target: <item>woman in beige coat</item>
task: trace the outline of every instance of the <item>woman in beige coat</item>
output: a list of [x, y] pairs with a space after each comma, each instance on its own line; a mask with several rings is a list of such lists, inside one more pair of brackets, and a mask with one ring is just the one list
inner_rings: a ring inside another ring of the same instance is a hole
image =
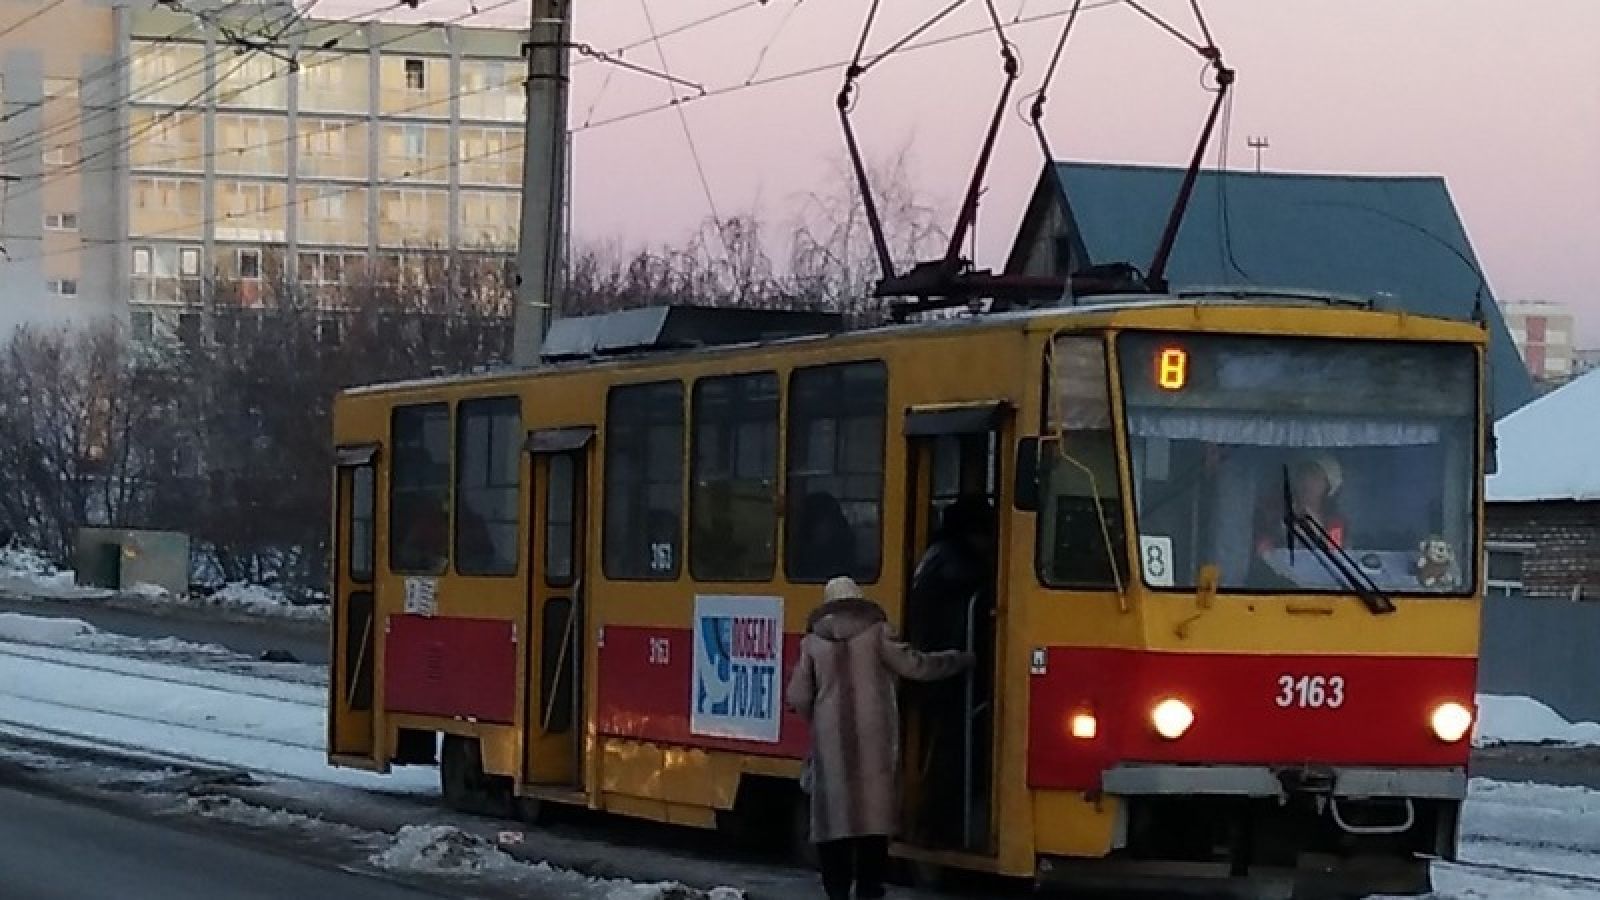
[[956, 675], [972, 665], [971, 654], [959, 652], [922, 653], [894, 638], [883, 609], [865, 598], [858, 584], [848, 577], [836, 577], [825, 586], [824, 603], [811, 614], [798, 662], [786, 690], [787, 705], [810, 722], [812, 734], [810, 833], [819, 850], [824, 886], [830, 900], [848, 900], [853, 882], [858, 900], [883, 898], [888, 842], [897, 818], [896, 775], [899, 752], [899, 715], [895, 692], [898, 677], [928, 682]]

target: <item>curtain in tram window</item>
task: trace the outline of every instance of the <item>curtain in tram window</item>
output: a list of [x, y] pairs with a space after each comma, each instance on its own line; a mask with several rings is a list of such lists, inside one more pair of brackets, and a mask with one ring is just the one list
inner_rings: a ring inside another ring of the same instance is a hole
[[1133, 409], [1129, 415], [1129, 430], [1133, 437], [1191, 440], [1223, 445], [1324, 448], [1357, 447], [1390, 447], [1434, 444], [1440, 440], [1440, 430], [1435, 424], [1376, 420], [1284, 417], [1278, 414], [1268, 418], [1247, 414], [1218, 411], [1159, 411]]

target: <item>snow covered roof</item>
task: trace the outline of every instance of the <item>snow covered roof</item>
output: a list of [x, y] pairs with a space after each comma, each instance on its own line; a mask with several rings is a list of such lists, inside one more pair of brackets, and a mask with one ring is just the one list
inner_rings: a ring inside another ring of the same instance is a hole
[[1486, 499], [1490, 502], [1529, 502], [1547, 500], [1600, 500], [1600, 464], [1596, 464], [1596, 451], [1600, 446], [1600, 369], [1581, 377], [1519, 409], [1499, 421], [1495, 427], [1498, 444], [1498, 473], [1488, 477]]

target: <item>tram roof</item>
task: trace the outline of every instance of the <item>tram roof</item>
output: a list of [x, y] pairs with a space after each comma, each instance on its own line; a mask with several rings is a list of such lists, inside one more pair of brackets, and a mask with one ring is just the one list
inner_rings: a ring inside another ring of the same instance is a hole
[[[744, 309], [679, 306], [650, 307], [555, 320], [545, 346], [545, 366], [540, 370], [505, 366], [464, 375], [441, 375], [355, 387], [345, 393], [363, 395], [447, 385], [491, 382], [542, 371], [566, 371], [598, 364], [615, 364], [682, 357], [687, 354], [706, 351], [731, 352], [762, 347], [779, 347], [821, 340], [867, 340], [900, 334], [1027, 325], [1035, 321], [1069, 321], [1075, 318], [1203, 307], [1292, 307], [1312, 309], [1372, 309], [1369, 300], [1356, 296], [1290, 289], [1220, 288], [1177, 291], [1166, 294], [1112, 294], [1081, 298], [1074, 304], [990, 313], [945, 315], [926, 320], [847, 331], [839, 330], [839, 317], [823, 314], [762, 311], [760, 316]], [[750, 335], [740, 338], [741, 327]]]
[[[1379, 307], [1460, 320], [1470, 319], [1479, 292], [1489, 327], [1492, 392], [1498, 419], [1534, 398], [1532, 381], [1518, 355], [1443, 177], [1427, 175], [1358, 175], [1268, 172], [1201, 172], [1166, 272], [1172, 285], [1284, 285], [1376, 298]], [[1046, 167], [1021, 226], [1006, 270], [1019, 272], [1041, 240], [1056, 241], [1078, 266], [1124, 262], [1145, 265], [1153, 254], [1185, 170], [1181, 168], [1059, 161]]]

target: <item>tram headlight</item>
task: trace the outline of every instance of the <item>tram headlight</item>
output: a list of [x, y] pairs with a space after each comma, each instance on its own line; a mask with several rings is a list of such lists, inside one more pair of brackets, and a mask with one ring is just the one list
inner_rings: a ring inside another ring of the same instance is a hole
[[1097, 736], [1098, 726], [1096, 715], [1086, 712], [1081, 712], [1071, 716], [1069, 723], [1069, 732], [1074, 739], [1091, 740]]
[[1461, 703], [1450, 701], [1439, 705], [1434, 709], [1430, 718], [1431, 727], [1437, 737], [1443, 742], [1454, 743], [1463, 739], [1470, 730], [1473, 720], [1473, 713]]
[[1167, 698], [1156, 705], [1151, 711], [1151, 722], [1158, 734], [1169, 740], [1176, 740], [1182, 737], [1193, 724], [1195, 717], [1190, 705], [1176, 698]]

